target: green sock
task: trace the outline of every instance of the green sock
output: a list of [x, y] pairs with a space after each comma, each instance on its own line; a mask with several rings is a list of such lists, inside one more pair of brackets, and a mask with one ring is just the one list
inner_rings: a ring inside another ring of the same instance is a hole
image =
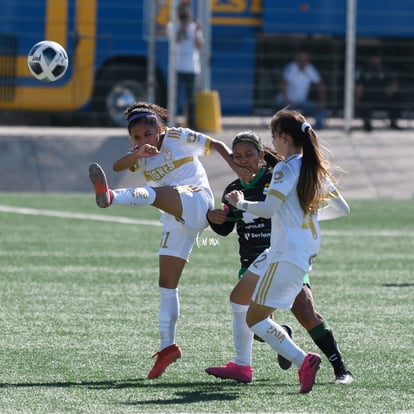
[[333, 333], [331, 329], [326, 321], [322, 321], [321, 323], [309, 331], [308, 332], [311, 337], [315, 343], [326, 356], [331, 364], [334, 370], [336, 376], [343, 374], [346, 370], [343, 360]]

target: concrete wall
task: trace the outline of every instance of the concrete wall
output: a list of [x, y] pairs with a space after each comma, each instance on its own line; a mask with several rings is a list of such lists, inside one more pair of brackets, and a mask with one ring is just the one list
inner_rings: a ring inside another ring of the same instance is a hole
[[[91, 192], [92, 188], [88, 175], [88, 167], [91, 162], [98, 162], [106, 170], [111, 188], [143, 185], [141, 174], [128, 172], [116, 173], [111, 171], [113, 162], [125, 154], [129, 146], [125, 129], [52, 128], [3, 126], [0, 130], [0, 191], [57, 192]], [[333, 151], [334, 161], [345, 171], [339, 173], [341, 189], [346, 198], [414, 198], [414, 137], [410, 127], [402, 131], [393, 131], [386, 129], [386, 124], [381, 121], [373, 132], [368, 134], [359, 129], [348, 136], [334, 125], [318, 133], [319, 137]], [[223, 132], [213, 136], [226, 142], [229, 146], [236, 133], [242, 130], [251, 129], [259, 133], [264, 143], [271, 144], [270, 133], [265, 118], [238, 118], [224, 124]], [[236, 177], [219, 155], [214, 154], [201, 159], [206, 168], [214, 193], [220, 196], [226, 185]]]

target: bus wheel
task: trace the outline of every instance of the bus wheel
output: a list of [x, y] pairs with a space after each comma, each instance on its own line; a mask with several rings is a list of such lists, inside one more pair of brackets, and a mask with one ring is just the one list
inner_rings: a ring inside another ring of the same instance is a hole
[[[95, 107], [97, 118], [104, 123], [114, 126], [126, 126], [124, 112], [130, 105], [137, 101], [145, 100], [146, 96], [145, 77], [144, 71], [132, 66], [116, 68], [106, 71], [97, 82], [97, 87], [95, 97]], [[106, 117], [106, 122], [101, 118]]]

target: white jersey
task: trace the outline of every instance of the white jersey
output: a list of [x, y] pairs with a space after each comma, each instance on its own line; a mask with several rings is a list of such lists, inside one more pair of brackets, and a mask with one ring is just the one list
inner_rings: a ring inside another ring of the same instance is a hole
[[139, 158], [131, 168], [131, 171], [141, 171], [148, 185], [153, 187], [168, 186], [183, 186], [187, 185], [201, 187], [212, 193], [206, 172], [198, 157], [209, 155], [210, 151], [211, 137], [186, 128], [166, 128], [164, 137], [159, 154], [146, 158]]
[[319, 250], [321, 239], [318, 220], [327, 220], [346, 215], [349, 211], [349, 206], [330, 180], [324, 181], [324, 201], [317, 213], [310, 215], [305, 215], [300, 205], [297, 193], [297, 188], [302, 162], [302, 154], [295, 154], [285, 160], [276, 164], [273, 171], [272, 180], [268, 188], [268, 192], [265, 200], [258, 202], [239, 200], [236, 205], [240, 209], [262, 217], [271, 217], [271, 237], [270, 246], [247, 268], [260, 278], [256, 286], [252, 299], [264, 306], [282, 309], [289, 309], [302, 288], [304, 275], [310, 271], [315, 258]]
[[295, 264], [308, 272], [319, 250], [321, 240], [319, 224], [316, 215], [309, 216], [304, 214], [299, 202], [296, 190], [302, 161], [302, 156], [297, 154], [290, 157], [284, 161], [277, 163], [274, 168], [273, 175], [268, 191], [268, 196], [275, 196], [284, 201], [271, 218], [272, 227], [271, 234], [271, 256], [277, 261], [287, 261]]
[[[302, 154], [295, 154], [287, 159], [276, 164], [274, 168], [271, 182], [268, 188], [266, 199], [262, 201], [251, 201], [241, 200], [236, 203], [238, 208], [260, 217], [271, 218], [271, 235], [270, 248], [266, 250], [266, 263], [261, 263], [261, 268], [268, 263], [287, 261], [301, 268], [306, 272], [310, 271], [314, 260], [319, 250], [321, 239], [318, 221], [334, 219], [349, 214], [349, 206], [332, 182], [326, 178], [323, 183], [323, 204], [315, 214], [305, 215], [300, 205], [297, 193], [297, 188], [302, 162]], [[259, 256], [251, 267], [253, 273], [263, 259]]]

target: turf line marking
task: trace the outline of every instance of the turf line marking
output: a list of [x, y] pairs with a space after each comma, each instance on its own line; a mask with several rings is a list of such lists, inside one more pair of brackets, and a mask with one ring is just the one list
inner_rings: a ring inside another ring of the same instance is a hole
[[52, 210], [41, 209], [25, 208], [10, 206], [0, 205], [0, 212], [20, 214], [25, 215], [42, 216], [64, 218], [84, 220], [91, 220], [109, 222], [119, 223], [124, 224], [133, 224], [155, 226], [161, 226], [161, 222], [154, 220], [148, 220], [134, 219], [125, 217], [117, 216], [107, 216], [96, 214], [90, 214], [76, 213]]
[[[0, 212], [20, 214], [24, 215], [43, 216], [61, 218], [77, 219], [82, 220], [91, 220], [109, 222], [124, 224], [133, 224], [153, 226], [161, 226], [160, 222], [156, 220], [148, 220], [136, 219], [119, 216], [107, 216], [96, 214], [89, 214], [69, 212], [59, 211], [55, 210], [39, 209], [0, 205]], [[323, 236], [361, 237], [397, 237], [414, 238], [414, 232], [406, 231], [374, 230], [359, 231], [351, 230], [325, 230], [321, 230]], [[211, 230], [209, 227], [205, 230]]]
[[389, 237], [414, 238], [414, 232], [405, 231], [379, 230], [366, 230], [362, 231], [350, 230], [325, 230], [321, 229], [322, 236], [329, 236], [356, 237]]

